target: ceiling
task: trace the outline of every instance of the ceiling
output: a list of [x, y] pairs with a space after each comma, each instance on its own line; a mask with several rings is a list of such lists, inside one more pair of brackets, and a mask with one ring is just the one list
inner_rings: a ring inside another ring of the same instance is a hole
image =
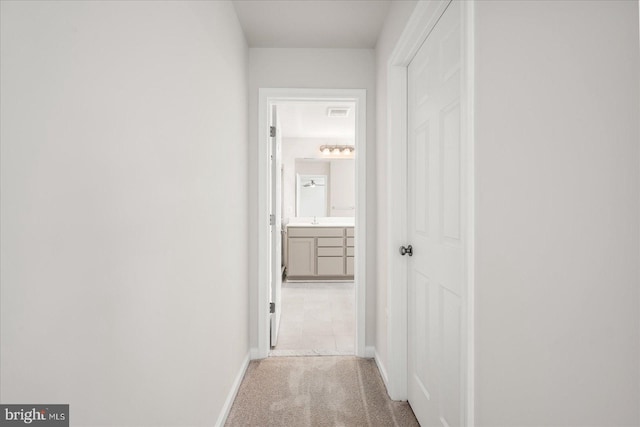
[[250, 47], [277, 48], [374, 48], [392, 0], [234, 0], [233, 2], [240, 22]]
[[[277, 110], [282, 132], [282, 136], [286, 138], [323, 138], [348, 139], [353, 141], [355, 134], [355, 103], [351, 102], [289, 102], [278, 105]], [[351, 109], [347, 117], [327, 117], [327, 109], [330, 107], [350, 107]]]

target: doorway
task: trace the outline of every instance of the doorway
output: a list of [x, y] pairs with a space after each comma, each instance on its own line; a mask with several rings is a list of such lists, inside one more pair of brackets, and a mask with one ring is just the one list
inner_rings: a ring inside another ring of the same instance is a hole
[[[272, 301], [276, 304], [271, 323], [270, 356], [355, 355], [355, 335], [354, 236], [356, 191], [355, 186], [355, 104], [351, 102], [319, 101], [285, 101], [273, 103], [272, 112], [277, 118], [275, 141], [281, 148], [275, 151], [271, 159], [273, 169], [281, 171], [281, 186], [275, 181], [274, 194], [272, 205], [279, 204], [281, 214], [276, 213], [274, 222], [280, 221], [281, 227], [275, 227], [274, 240], [281, 236], [281, 249], [274, 245], [274, 250], [281, 251], [281, 270], [277, 269], [278, 260], [274, 260], [275, 273], [281, 275], [272, 279]], [[274, 291], [279, 281], [283, 282], [279, 294]]]
[[[331, 337], [333, 344], [306, 345], [309, 354], [347, 354], [364, 355], [366, 237], [365, 233], [366, 157], [365, 117], [366, 95], [365, 90], [290, 89], [265, 89], [259, 90], [259, 209], [261, 220], [259, 225], [258, 356], [302, 354], [291, 344], [292, 334], [302, 337], [300, 319], [302, 308], [294, 306], [308, 298], [307, 308], [316, 309], [311, 315], [326, 323], [328, 319], [337, 321], [337, 335]], [[295, 110], [322, 110], [327, 117], [333, 114], [350, 116], [353, 124], [350, 137], [344, 138], [320, 138], [298, 146], [294, 150], [312, 150], [314, 154], [287, 154], [287, 164], [283, 167], [284, 151], [294, 138], [283, 138], [282, 129], [296, 129], [299, 125], [301, 113]], [[334, 185], [350, 174], [353, 178], [353, 195]], [[319, 303], [335, 297], [343, 309], [334, 313], [334, 305]], [[287, 334], [279, 350], [280, 331]], [[349, 316], [354, 332], [348, 329]], [[294, 322], [287, 327], [287, 320]], [[322, 326], [306, 325], [311, 328]]]

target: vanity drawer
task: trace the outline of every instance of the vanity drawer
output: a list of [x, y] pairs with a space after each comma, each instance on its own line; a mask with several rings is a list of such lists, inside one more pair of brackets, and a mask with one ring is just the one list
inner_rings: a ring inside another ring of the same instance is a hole
[[317, 260], [317, 274], [320, 276], [340, 276], [344, 275], [344, 257], [318, 257]]
[[354, 237], [348, 237], [346, 240], [348, 241], [346, 242], [348, 247], [353, 247], [354, 245]]
[[287, 227], [287, 232], [289, 236], [300, 237], [314, 237], [318, 236], [335, 237], [342, 237], [344, 234], [344, 228], [322, 227]]
[[318, 247], [317, 250], [317, 256], [343, 256], [343, 248], [341, 247]]
[[353, 227], [349, 227], [347, 228], [346, 229], [346, 236], [349, 237], [354, 237], [354, 229]]
[[320, 247], [342, 247], [344, 244], [344, 240], [342, 237], [336, 238], [338, 237], [319, 237], [317, 240], [317, 246]]
[[346, 255], [349, 256], [353, 257], [355, 255], [355, 251], [354, 247], [347, 247], [346, 250]]

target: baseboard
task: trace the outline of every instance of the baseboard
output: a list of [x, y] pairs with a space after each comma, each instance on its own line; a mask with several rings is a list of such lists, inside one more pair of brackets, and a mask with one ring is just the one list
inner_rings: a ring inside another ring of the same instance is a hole
[[374, 359], [380, 373], [385, 386], [387, 390], [387, 394], [389, 394], [388, 374], [387, 373], [386, 369], [377, 351], [375, 351], [375, 354]]
[[365, 348], [364, 357], [367, 358], [374, 358], [375, 356], [375, 347], [373, 346], [366, 346]]
[[230, 390], [224, 405], [216, 422], [214, 426], [220, 427], [224, 426], [240, 386], [243, 379], [250, 360], [250, 356], [251, 352], [248, 352], [243, 361], [239, 371], [236, 377]]
[[252, 347], [250, 350], [250, 360], [254, 360], [261, 359], [259, 349], [255, 347]]

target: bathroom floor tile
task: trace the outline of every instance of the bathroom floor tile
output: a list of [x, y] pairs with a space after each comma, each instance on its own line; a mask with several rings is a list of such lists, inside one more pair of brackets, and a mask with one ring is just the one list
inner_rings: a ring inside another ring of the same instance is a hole
[[349, 283], [284, 283], [282, 289], [282, 315], [277, 346], [273, 350], [273, 355], [318, 354], [355, 354], [355, 291], [353, 282]]

